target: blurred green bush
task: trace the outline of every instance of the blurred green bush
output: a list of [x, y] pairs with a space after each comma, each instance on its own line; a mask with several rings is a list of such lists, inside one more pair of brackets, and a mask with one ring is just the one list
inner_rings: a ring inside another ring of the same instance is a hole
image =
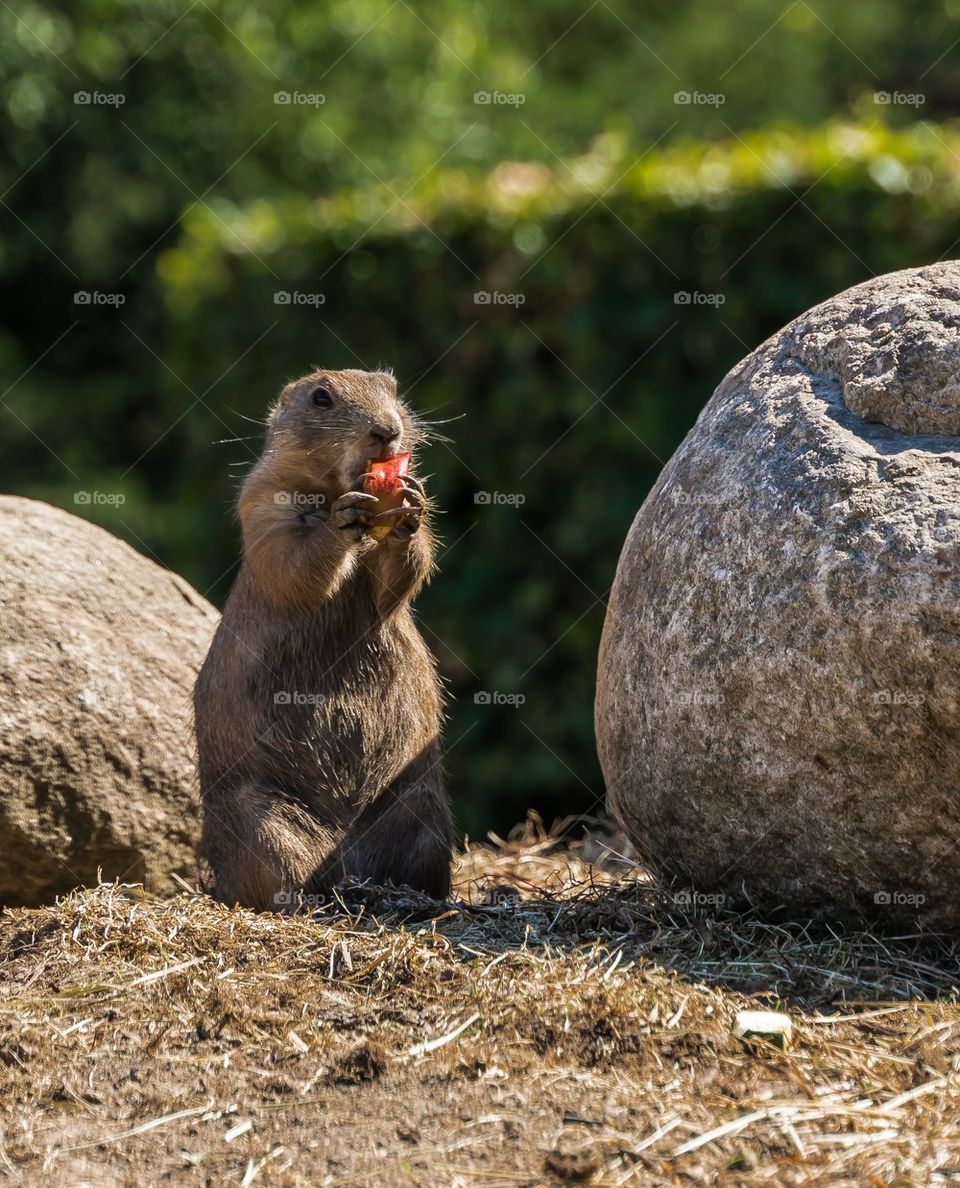
[[[626, 144], [604, 144], [570, 168], [503, 164], [491, 173], [436, 173], [397, 208], [387, 188], [257, 204], [215, 217], [197, 207], [186, 215], [178, 242], [158, 257], [161, 308], [81, 309], [69, 349], [74, 351], [69, 390], [33, 404], [29, 396], [54, 384], [42, 365], [10, 395], [10, 406], [31, 431], [6, 430], [7, 486], [69, 506], [75, 484], [33, 438], [50, 443], [82, 483], [126, 493], [124, 506], [80, 508], [182, 572], [217, 602], [226, 596], [238, 545], [229, 507], [235, 483], [259, 448], [257, 420], [283, 380], [317, 363], [328, 366], [395, 366], [407, 397], [452, 440], [431, 446], [425, 465], [443, 512], [443, 570], [418, 607], [450, 691], [449, 771], [461, 818], [471, 830], [506, 825], [532, 805], [548, 815], [594, 808], [602, 790], [592, 744], [592, 686], [604, 604], [624, 535], [644, 495], [719, 379], [749, 349], [807, 306], [870, 274], [935, 259], [950, 249], [957, 232], [957, 133], [945, 127], [898, 131], [836, 123], [816, 130], [778, 130], [717, 144], [690, 143], [651, 154], [616, 180], [636, 153]], [[484, 692], [524, 696], [524, 704], [475, 704]], [[477, 304], [478, 293], [518, 295], [523, 304]]]

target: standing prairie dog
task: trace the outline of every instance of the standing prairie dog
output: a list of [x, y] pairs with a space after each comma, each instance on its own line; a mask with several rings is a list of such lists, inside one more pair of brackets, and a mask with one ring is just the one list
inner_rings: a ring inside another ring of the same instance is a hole
[[440, 769], [441, 698], [435, 663], [411, 615], [410, 603], [433, 569], [434, 550], [424, 485], [410, 474], [403, 481], [401, 506], [383, 512], [362, 486], [371, 461], [415, 451], [423, 438], [414, 416], [397, 397], [395, 379], [385, 372], [317, 371], [285, 386], [269, 413], [264, 451], [242, 485], [238, 503], [244, 558], [194, 691], [203, 819], [201, 851], [212, 870], [218, 900], [273, 911], [303, 895], [320, 895], [344, 877], [408, 885], [441, 899], [449, 893], [453, 827]]

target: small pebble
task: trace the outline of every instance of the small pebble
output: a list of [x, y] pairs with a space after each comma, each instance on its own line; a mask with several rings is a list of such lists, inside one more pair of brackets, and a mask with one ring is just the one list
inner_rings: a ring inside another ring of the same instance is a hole
[[789, 1016], [780, 1012], [757, 1010], [745, 1010], [737, 1013], [734, 1024], [734, 1034], [741, 1038], [758, 1037], [785, 1049], [791, 1045], [793, 1026]]

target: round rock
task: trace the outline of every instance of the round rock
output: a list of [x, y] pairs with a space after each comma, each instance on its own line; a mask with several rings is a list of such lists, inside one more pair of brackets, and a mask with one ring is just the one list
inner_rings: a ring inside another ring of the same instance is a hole
[[0, 497], [0, 904], [27, 905], [45, 902], [77, 886], [95, 884], [98, 877], [141, 883], [156, 891], [176, 890], [172, 873], [195, 878], [199, 815], [190, 711], [191, 687], [217, 621], [216, 611], [182, 579], [153, 563], [99, 527], [47, 505], [22, 498]]
[[960, 911], [960, 263], [946, 263], [875, 278], [812, 309], [758, 348], [725, 378], [641, 507], [623, 548], [609, 604], [599, 660], [595, 729], [611, 807], [642, 854], [696, 894], [718, 898], [745, 890], [755, 901], [803, 910], [860, 908], [877, 915], [956, 926]]

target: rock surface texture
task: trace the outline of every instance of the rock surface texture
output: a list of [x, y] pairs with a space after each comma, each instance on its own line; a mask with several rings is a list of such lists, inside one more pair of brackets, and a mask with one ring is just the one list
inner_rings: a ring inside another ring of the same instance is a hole
[[154, 564], [99, 527], [40, 502], [0, 496], [0, 904], [21, 905], [46, 902], [74, 887], [96, 883], [99, 869], [105, 879], [140, 882], [157, 891], [175, 890], [171, 872], [194, 878], [199, 821], [190, 708], [191, 686], [218, 619], [215, 610], [183, 580]]
[[632, 525], [619, 562], [601, 644], [596, 711], [598, 745], [611, 806], [642, 854], [696, 894], [730, 894], [744, 887], [753, 898], [794, 908], [864, 908], [867, 912], [957, 926], [960, 916], [960, 263], [950, 262], [875, 278], [810, 310], [756, 350], [727, 376], [662, 474]]

